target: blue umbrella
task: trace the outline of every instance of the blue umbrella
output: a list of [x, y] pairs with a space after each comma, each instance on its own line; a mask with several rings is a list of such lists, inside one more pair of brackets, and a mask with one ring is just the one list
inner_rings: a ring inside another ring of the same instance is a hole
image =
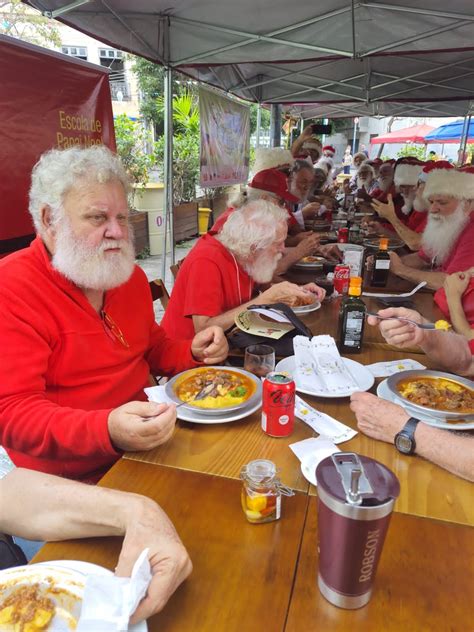
[[[464, 119], [460, 119], [460, 120], [445, 124], [428, 133], [425, 137], [425, 142], [430, 143], [436, 142], [439, 143], [459, 143], [461, 139], [463, 131]], [[474, 120], [470, 121], [468, 136], [468, 143], [474, 143]]]

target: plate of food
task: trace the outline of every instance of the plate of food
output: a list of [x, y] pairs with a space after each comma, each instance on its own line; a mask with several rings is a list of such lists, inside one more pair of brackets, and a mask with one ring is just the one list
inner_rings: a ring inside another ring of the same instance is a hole
[[[377, 235], [375, 236], [371, 235], [364, 238], [362, 242], [363, 246], [373, 250], [378, 250], [380, 243], [380, 239], [386, 235]], [[403, 247], [405, 243], [402, 239], [394, 237], [388, 237], [388, 250], [393, 251]]]
[[180, 406], [206, 415], [222, 415], [236, 411], [243, 407], [252, 406], [261, 403], [262, 382], [252, 374], [240, 368], [231, 368], [223, 366], [201, 367], [185, 371], [172, 378], [165, 386], [165, 392], [168, 398]]
[[315, 296], [310, 294], [307, 298], [297, 297], [295, 304], [291, 306], [292, 311], [296, 314], [304, 314], [312, 312], [318, 310], [321, 306], [321, 304]]
[[409, 415], [414, 417], [429, 425], [448, 430], [474, 430], [474, 420], [470, 421], [465, 418], [446, 418], [442, 414], [431, 415], [426, 412], [414, 408], [403, 399], [395, 395], [387, 385], [388, 379], [384, 379], [377, 387], [377, 395], [381, 398], [393, 403], [397, 404], [403, 407]]
[[[0, 572], [0, 629], [4, 632], [42, 632], [46, 630], [50, 632], [69, 632], [76, 629], [80, 616], [84, 589], [87, 576], [93, 574], [112, 574], [109, 570], [91, 563], [65, 560], [10, 568]], [[145, 621], [129, 627], [129, 632], [146, 632], [147, 628]]]
[[295, 378], [296, 390], [302, 393], [319, 397], [332, 398], [349, 397], [353, 392], [360, 391], [366, 391], [370, 389], [374, 382], [374, 377], [370, 371], [363, 365], [355, 361], [348, 358], [342, 358], [346, 368], [349, 372], [357, 385], [357, 388], [349, 388], [345, 391], [337, 393], [331, 393], [318, 387], [316, 377], [314, 388], [301, 388], [295, 375], [296, 369], [295, 360], [295, 356], [290, 356], [278, 362], [275, 368], [276, 371], [287, 373]]
[[321, 256], [310, 255], [304, 257], [296, 263], [295, 262], [294, 267], [308, 269], [319, 269], [323, 267], [323, 265], [326, 260], [325, 258]]
[[474, 422], [474, 382], [466, 378], [439, 371], [425, 370], [412, 370], [400, 372], [388, 378], [387, 387], [394, 397], [402, 402], [412, 410], [421, 414], [425, 413], [431, 417], [438, 417], [447, 420], [461, 419], [467, 422]]

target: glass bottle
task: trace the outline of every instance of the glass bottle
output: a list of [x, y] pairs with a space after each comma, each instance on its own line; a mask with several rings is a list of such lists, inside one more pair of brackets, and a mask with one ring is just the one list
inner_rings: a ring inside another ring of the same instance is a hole
[[338, 334], [338, 348], [341, 353], [357, 353], [361, 351], [365, 321], [366, 306], [363, 300], [360, 298], [362, 290], [362, 281], [361, 277], [351, 277], [349, 287], [348, 296], [342, 300], [339, 313]]
[[242, 468], [240, 475], [243, 481], [241, 496], [241, 504], [248, 521], [253, 524], [260, 524], [280, 519], [281, 513], [281, 495], [295, 495], [292, 490], [282, 485], [277, 475], [277, 470], [275, 464], [271, 461], [263, 459], [258, 459], [250, 462]]
[[390, 264], [390, 257], [388, 251], [388, 238], [381, 238], [379, 244], [379, 250], [374, 256], [374, 264], [371, 281], [371, 285], [375, 287], [385, 287], [387, 283], [389, 274]]

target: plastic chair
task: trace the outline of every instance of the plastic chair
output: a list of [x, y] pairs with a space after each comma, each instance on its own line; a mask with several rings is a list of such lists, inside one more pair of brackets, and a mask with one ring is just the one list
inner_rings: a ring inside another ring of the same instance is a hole
[[168, 291], [167, 291], [163, 281], [160, 279], [155, 279], [151, 281], [150, 280], [149, 285], [153, 302], [157, 300], [161, 302], [163, 309], [166, 309], [170, 297]]

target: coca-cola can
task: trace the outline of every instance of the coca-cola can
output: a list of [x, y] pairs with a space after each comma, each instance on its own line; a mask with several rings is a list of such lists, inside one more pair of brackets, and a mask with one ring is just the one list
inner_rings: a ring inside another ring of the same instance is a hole
[[348, 243], [349, 231], [350, 230], [346, 227], [342, 227], [338, 229], [337, 239], [338, 243]]
[[334, 291], [336, 291], [340, 294], [347, 294], [349, 285], [350, 273], [350, 265], [339, 264], [335, 266], [334, 273], [333, 281], [334, 285]]
[[294, 427], [295, 387], [295, 383], [291, 377], [285, 374], [277, 372], [270, 372], [266, 377], [263, 383], [262, 410], [262, 428], [265, 433], [273, 437], [283, 437], [291, 435]]

